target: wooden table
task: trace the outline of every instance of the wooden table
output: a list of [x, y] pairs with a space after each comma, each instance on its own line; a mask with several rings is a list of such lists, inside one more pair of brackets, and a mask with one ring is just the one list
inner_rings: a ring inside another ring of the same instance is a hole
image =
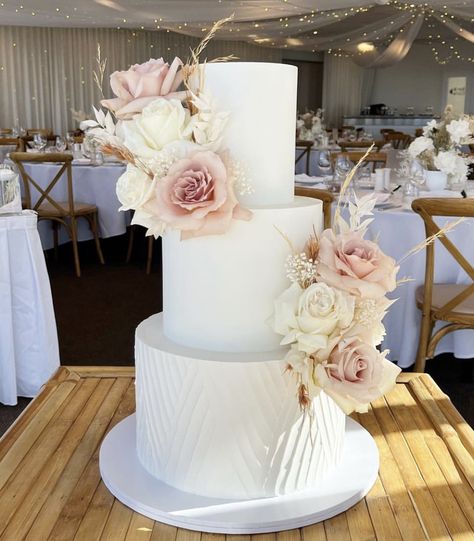
[[229, 536], [192, 532], [161, 524], [134, 512], [117, 501], [101, 482], [98, 466], [99, 446], [105, 434], [119, 421], [134, 411], [134, 368], [62, 367], [0, 441], [0, 539], [6, 541], [35, 540], [94, 540], [225, 541], [318, 541], [371, 540], [474, 539], [474, 433], [428, 375], [402, 374], [396, 387], [389, 395], [374, 402], [369, 413], [354, 416], [374, 436], [380, 452], [381, 466], [378, 480], [367, 497], [345, 513], [310, 527], [273, 534], [246, 536]]

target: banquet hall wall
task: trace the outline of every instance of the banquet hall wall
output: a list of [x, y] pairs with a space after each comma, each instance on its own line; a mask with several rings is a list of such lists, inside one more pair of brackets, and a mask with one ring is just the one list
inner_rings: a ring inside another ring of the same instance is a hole
[[[97, 43], [101, 45], [102, 58], [107, 58], [106, 80], [111, 71], [125, 69], [131, 64], [144, 62], [150, 58], [162, 57], [171, 62], [176, 55], [185, 60], [189, 55], [190, 49], [199, 43], [199, 39], [165, 31], [136, 31], [124, 29], [59, 28], [0, 26], [0, 127], [9, 127], [20, 124], [24, 127], [51, 127], [57, 133], [64, 133], [78, 124], [73, 121], [71, 110], [91, 112], [91, 104], [98, 103], [101, 96], [93, 80], [93, 71], [96, 67]], [[233, 42], [213, 40], [206, 49], [206, 56], [210, 59], [233, 54], [241, 60], [281, 62], [283, 51], [260, 47], [240, 41]], [[108, 89], [108, 81], [105, 80], [104, 88]]]

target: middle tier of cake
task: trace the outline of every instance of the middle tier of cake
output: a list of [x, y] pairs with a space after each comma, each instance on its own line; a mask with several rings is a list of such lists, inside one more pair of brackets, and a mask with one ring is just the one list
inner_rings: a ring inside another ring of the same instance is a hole
[[167, 234], [163, 237], [163, 323], [165, 336], [179, 345], [206, 350], [229, 352], [262, 352], [278, 349], [281, 337], [274, 332], [270, 324], [275, 300], [289, 285], [285, 270], [286, 259], [292, 250], [301, 251], [312, 233], [321, 233], [323, 220], [321, 201], [305, 197], [296, 197], [291, 205], [251, 209], [253, 213], [251, 221], [234, 220], [227, 234], [193, 238], [181, 242], [178, 230]]

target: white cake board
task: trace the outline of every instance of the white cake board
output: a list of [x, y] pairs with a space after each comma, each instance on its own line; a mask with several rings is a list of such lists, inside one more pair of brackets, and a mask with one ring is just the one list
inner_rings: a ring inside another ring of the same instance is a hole
[[156, 479], [141, 465], [136, 452], [136, 415], [131, 415], [113, 428], [102, 442], [99, 460], [101, 476], [106, 486], [120, 501], [134, 510], [157, 521], [182, 528], [206, 532], [233, 534], [248, 534], [273, 532], [302, 527], [319, 522], [345, 511], [363, 498], [372, 487], [378, 474], [379, 458], [377, 447], [371, 435], [354, 420], [347, 418], [343, 456], [337, 469], [329, 474], [318, 487], [284, 496], [247, 500], [227, 500], [206, 497], [181, 491]]

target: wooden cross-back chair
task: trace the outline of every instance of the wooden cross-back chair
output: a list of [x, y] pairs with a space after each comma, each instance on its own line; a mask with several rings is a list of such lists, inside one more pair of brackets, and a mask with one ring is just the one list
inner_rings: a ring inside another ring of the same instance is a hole
[[391, 132], [385, 135], [385, 139], [386, 143], [390, 143], [395, 149], [404, 149], [408, 147], [412, 139], [410, 135], [400, 132]]
[[314, 143], [311, 141], [296, 141], [296, 146], [297, 150], [302, 150], [301, 154], [295, 159], [295, 165], [301, 161], [305, 156], [306, 159], [305, 172], [308, 176], [310, 173], [310, 161], [311, 149]]
[[[418, 307], [422, 312], [422, 318], [417, 356], [415, 367], [415, 372], [424, 372], [426, 359], [434, 356], [435, 349], [440, 340], [447, 334], [454, 331], [464, 329], [474, 329], [474, 268], [449, 238], [442, 235], [435, 242], [441, 242], [448, 252], [465, 272], [471, 280], [470, 284], [434, 283], [435, 255], [435, 243], [429, 244], [426, 249], [425, 283], [416, 290], [416, 302]], [[440, 227], [434, 222], [433, 217], [474, 217], [474, 199], [440, 198], [415, 199], [412, 203], [412, 209], [419, 214], [424, 221], [426, 236], [430, 237], [440, 231]], [[434, 326], [437, 321], [448, 322], [445, 326], [433, 333]]]
[[[13, 152], [10, 157], [18, 167], [24, 185], [24, 207], [37, 211], [39, 220], [51, 220], [53, 229], [55, 254], [57, 251], [59, 226], [63, 225], [72, 241], [75, 269], [76, 274], [79, 278], [81, 273], [78, 249], [77, 230], [77, 219], [82, 218], [86, 219], [93, 234], [97, 252], [100, 263], [104, 264], [98, 233], [98, 208], [94, 205], [75, 201], [74, 197], [71, 166], [72, 158], [71, 154], [55, 153], [37, 154], [22, 152]], [[44, 163], [45, 162], [59, 164], [60, 168], [46, 187], [40, 185], [25, 171], [24, 162]], [[67, 201], [58, 201], [52, 194], [53, 189], [64, 177], [67, 183]], [[33, 187], [39, 196], [37, 199], [32, 197], [32, 189]]]
[[[33, 148], [34, 135], [27, 135], [22, 137], [21, 138], [21, 139], [23, 143], [23, 147], [24, 149], [29, 148]], [[47, 144], [55, 143], [56, 139], [57, 136], [52, 134], [48, 135], [41, 134], [46, 138]]]
[[[387, 158], [387, 154], [383, 152], [372, 152], [365, 158], [364, 162], [372, 164], [372, 170], [374, 171], [377, 165], [384, 167], [386, 166]], [[364, 156], [365, 152], [352, 151], [352, 152], [331, 153], [331, 158], [333, 166], [334, 167], [338, 156], [346, 156], [349, 160], [355, 164]]]
[[311, 188], [307, 187], [295, 187], [295, 195], [300, 196], [309, 197], [321, 200], [323, 204], [324, 229], [328, 229], [331, 228], [331, 209], [334, 198], [332, 194], [328, 191], [324, 190]]
[[350, 151], [352, 149], [356, 149], [355, 151], [359, 151], [357, 149], [363, 149], [367, 150], [374, 143], [374, 150], [378, 150], [386, 143], [383, 141], [364, 141], [344, 142], [340, 141], [338, 144], [343, 152]]
[[17, 151], [23, 150], [23, 143], [21, 139], [16, 137], [6, 136], [0, 134], [0, 146], [3, 146], [14, 147], [14, 150]]
[[29, 136], [33, 136], [36, 134], [40, 134], [46, 137], [51, 136], [53, 136], [53, 130], [49, 128], [28, 128], [27, 131], [26, 135]]

